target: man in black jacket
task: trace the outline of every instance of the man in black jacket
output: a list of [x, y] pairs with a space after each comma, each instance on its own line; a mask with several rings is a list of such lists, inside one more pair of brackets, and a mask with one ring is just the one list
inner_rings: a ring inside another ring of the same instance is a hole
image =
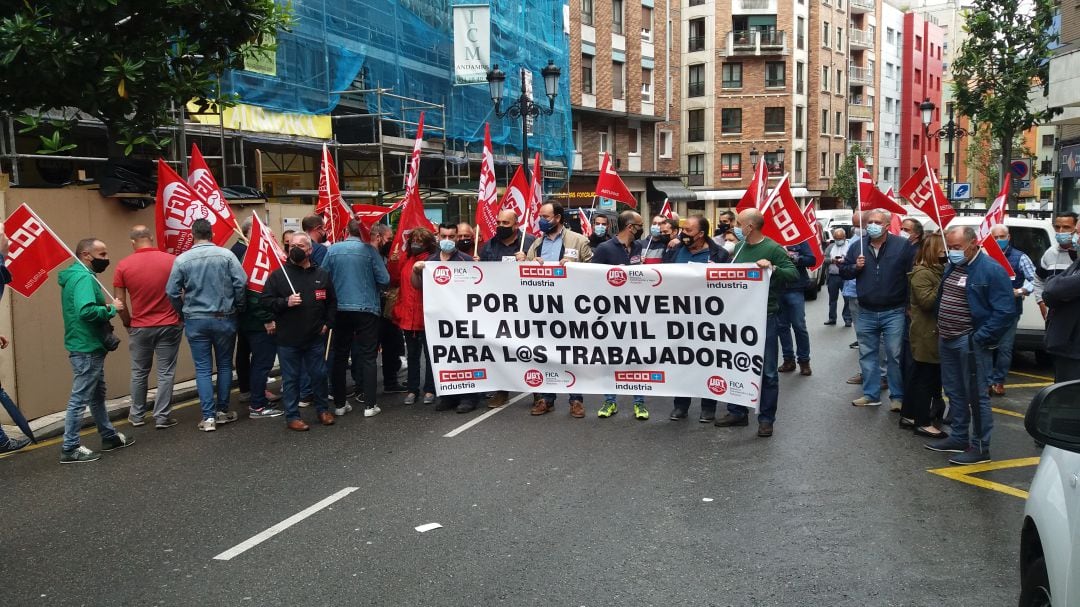
[[306, 370], [311, 382], [315, 404], [320, 422], [324, 425], [333, 425], [335, 416], [328, 408], [327, 382], [325, 359], [328, 333], [333, 326], [336, 309], [336, 297], [328, 272], [311, 261], [312, 242], [306, 234], [294, 234], [290, 243], [289, 259], [284, 267], [273, 272], [266, 282], [261, 301], [274, 312], [278, 354], [283, 380], [283, 400], [288, 429], [305, 432], [310, 427], [299, 418], [300, 376]]
[[1047, 275], [1042, 292], [1042, 302], [1047, 306], [1047, 323], [1045, 335], [1045, 348], [1054, 358], [1055, 383], [1080, 379], [1080, 259], [1070, 264], [1068, 268], [1055, 275]]
[[[524, 232], [517, 228], [518, 217], [515, 211], [510, 209], [502, 209], [497, 216], [497, 226], [495, 236], [484, 243], [479, 252], [479, 261], [491, 262], [516, 261], [516, 254], [520, 251], [527, 251], [535, 239], [533, 235]], [[522, 237], [525, 241], [522, 247]]]

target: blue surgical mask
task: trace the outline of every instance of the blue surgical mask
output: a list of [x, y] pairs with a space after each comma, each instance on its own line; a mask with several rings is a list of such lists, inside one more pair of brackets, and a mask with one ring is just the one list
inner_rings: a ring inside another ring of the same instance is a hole
[[873, 239], [880, 237], [883, 234], [884, 230], [883, 226], [876, 224], [868, 224], [865, 229], [867, 234]]
[[554, 222], [547, 219], [541, 217], [538, 221], [538, 226], [541, 231], [546, 234], [551, 233], [555, 229], [556, 225]]
[[1068, 245], [1072, 243], [1074, 234], [1072, 233], [1056, 233], [1055, 236], [1056, 240], [1059, 245]]
[[964, 251], [960, 250], [951, 250], [951, 249], [947, 251], [948, 258], [951, 263], [955, 265], [961, 265], [966, 262], [966, 255]]
[[999, 246], [1002, 250], [1003, 251], [1007, 249], [1010, 243], [1011, 242], [1007, 239], [997, 239], [996, 241]]
[[606, 224], [599, 224], [594, 226], [594, 230], [593, 231], [596, 236], [602, 237], [607, 234], [607, 228]]
[[658, 237], [661, 233], [660, 226], [658, 225], [652, 225], [650, 228], [650, 235], [654, 238]]
[[439, 241], [439, 247], [442, 252], [446, 253], [450, 253], [456, 250], [457, 246], [454, 240], [447, 239], [443, 239]]
[[837, 240], [836, 239], [835, 244], [837, 247], [843, 247], [846, 242], [846, 240]]
[[741, 242], [745, 241], [745, 235], [742, 228], [737, 225], [734, 229], [734, 233], [737, 239]]

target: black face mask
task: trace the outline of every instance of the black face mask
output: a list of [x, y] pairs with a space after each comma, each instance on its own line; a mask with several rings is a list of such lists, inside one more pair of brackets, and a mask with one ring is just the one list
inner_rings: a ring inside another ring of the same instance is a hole
[[292, 247], [289, 252], [289, 259], [295, 264], [299, 265], [303, 263], [307, 258], [306, 251], [299, 247]]
[[110, 260], [106, 259], [96, 258], [91, 259], [91, 268], [93, 272], [99, 274], [105, 271], [105, 269], [109, 266]]
[[636, 240], [640, 238], [643, 232], [643, 227], [636, 226], [631, 228], [632, 239]]
[[695, 240], [692, 236], [682, 235], [680, 240], [684, 247], [689, 248], [693, 246]]
[[410, 243], [409, 248], [409, 255], [414, 257], [419, 255], [425, 251], [424, 245], [417, 243]]
[[661, 234], [653, 239], [654, 242], [663, 245], [667, 245], [671, 239], [670, 235]]
[[717, 229], [717, 235], [722, 235], [727, 232], [730, 228], [731, 227], [727, 224], [720, 223]]
[[513, 236], [516, 231], [512, 226], [497, 226], [496, 230], [495, 235], [498, 240], [506, 240]]
[[382, 245], [379, 249], [380, 254], [384, 257], [388, 257], [391, 252], [392, 243], [389, 242]]
[[473, 248], [474, 241], [471, 239], [462, 239], [457, 241], [457, 247], [460, 252], [470, 253]]

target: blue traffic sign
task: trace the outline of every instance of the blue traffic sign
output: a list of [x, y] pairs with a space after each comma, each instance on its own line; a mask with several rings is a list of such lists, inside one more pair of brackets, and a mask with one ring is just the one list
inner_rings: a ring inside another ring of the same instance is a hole
[[971, 183], [961, 182], [953, 184], [953, 193], [952, 198], [955, 200], [967, 200], [971, 198]]
[[1030, 169], [1028, 161], [1024, 160], [1013, 160], [1010, 164], [1010, 171], [1014, 179], [1026, 179], [1029, 177]]

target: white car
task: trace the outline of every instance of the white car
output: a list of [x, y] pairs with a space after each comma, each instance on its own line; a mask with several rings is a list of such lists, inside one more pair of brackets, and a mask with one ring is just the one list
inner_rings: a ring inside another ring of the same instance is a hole
[[1053, 606], [1068, 607], [1080, 605], [1080, 381], [1070, 381], [1044, 388], [1034, 398], [1025, 418], [1025, 429], [1039, 442], [1045, 444], [1040, 462], [1030, 487], [1021, 534], [1020, 561], [1021, 589], [1019, 607]]

